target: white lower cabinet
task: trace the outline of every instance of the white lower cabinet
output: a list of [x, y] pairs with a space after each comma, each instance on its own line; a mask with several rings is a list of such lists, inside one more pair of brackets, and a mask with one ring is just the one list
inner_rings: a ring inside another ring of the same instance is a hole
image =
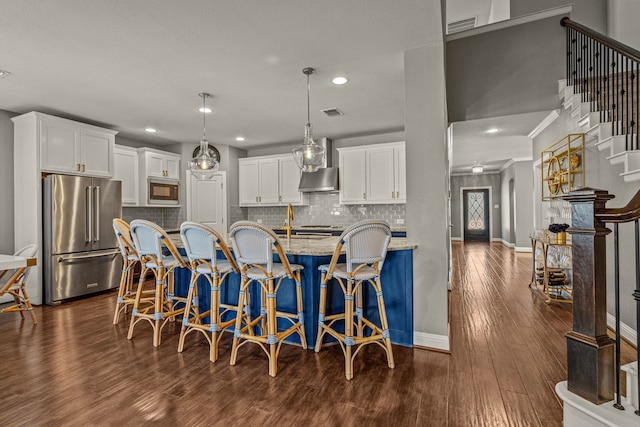
[[291, 155], [277, 155], [273, 156], [264, 156], [239, 159], [239, 206], [276, 206], [289, 204], [296, 205], [303, 205], [308, 203], [308, 197], [297, 190], [300, 179], [301, 173]]
[[340, 204], [377, 204], [406, 203], [406, 184], [405, 151], [404, 142], [390, 143], [353, 147], [339, 148]]

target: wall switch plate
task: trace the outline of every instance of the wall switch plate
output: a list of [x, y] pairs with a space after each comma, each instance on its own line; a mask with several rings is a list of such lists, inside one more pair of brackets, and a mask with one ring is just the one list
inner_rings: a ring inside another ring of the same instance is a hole
[[495, 209], [499, 209], [500, 208], [499, 204], [495, 204], [494, 207]]
[[403, 225], [405, 221], [403, 220], [405, 219], [397, 219], [396, 222], [397, 224], [402, 225]]
[[257, 223], [262, 224], [262, 219], [257, 219]]

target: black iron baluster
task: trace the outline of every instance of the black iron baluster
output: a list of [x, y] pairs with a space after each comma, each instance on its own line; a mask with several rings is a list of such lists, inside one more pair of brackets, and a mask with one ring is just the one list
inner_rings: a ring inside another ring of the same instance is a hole
[[[640, 331], [640, 231], [639, 220], [635, 219], [635, 251], [636, 273], [636, 288], [632, 295], [636, 302], [636, 331]], [[637, 366], [638, 394], [640, 394], [640, 346], [637, 346]], [[640, 395], [637, 395], [638, 401], [638, 409], [634, 413], [640, 416]]]
[[613, 124], [611, 127], [611, 135], [618, 135], [618, 78], [616, 72], [616, 60], [619, 55], [615, 52], [611, 52], [611, 56], [613, 57], [613, 61], [611, 63], [611, 77], [613, 80], [612, 85], [613, 87], [612, 94], [614, 97], [612, 101], [611, 110], [613, 114]]
[[616, 379], [615, 383], [616, 391], [616, 396], [615, 403], [612, 405], [617, 409], [624, 410], [624, 406], [621, 404], [620, 381], [620, 370], [621, 365], [620, 358], [620, 298], [619, 249], [619, 224], [614, 222], [614, 281], [615, 303], [615, 371]]

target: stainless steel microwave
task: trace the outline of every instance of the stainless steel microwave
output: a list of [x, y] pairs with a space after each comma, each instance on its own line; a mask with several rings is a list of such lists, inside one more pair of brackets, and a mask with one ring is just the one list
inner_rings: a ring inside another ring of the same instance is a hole
[[154, 178], [148, 178], [148, 204], [179, 205], [179, 181], [171, 180], [165, 180]]

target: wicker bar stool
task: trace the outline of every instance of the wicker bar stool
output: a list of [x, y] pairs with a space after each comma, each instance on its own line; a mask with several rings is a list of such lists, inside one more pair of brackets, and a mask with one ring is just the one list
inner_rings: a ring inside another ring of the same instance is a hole
[[[302, 347], [307, 348], [304, 328], [301, 277], [303, 266], [289, 263], [277, 237], [274, 232], [257, 223], [246, 221], [241, 221], [231, 225], [230, 236], [235, 258], [241, 269], [242, 279], [237, 309], [239, 314], [244, 308], [246, 314], [250, 315], [250, 305], [249, 285], [254, 281], [258, 283], [261, 294], [261, 313], [254, 319], [248, 317], [243, 327], [241, 316], [237, 316], [231, 357], [231, 365], [235, 365], [239, 347], [248, 342], [258, 343], [269, 359], [269, 375], [275, 377], [277, 373], [277, 358], [284, 339], [295, 333], [299, 335]], [[276, 307], [276, 296], [285, 278], [293, 279], [295, 283], [297, 313], [278, 311]], [[291, 324], [286, 330], [278, 331], [278, 319]], [[273, 262], [274, 252], [278, 255], [279, 262]]]
[[[224, 330], [235, 324], [235, 316], [222, 320], [227, 313], [236, 312], [236, 306], [220, 302], [220, 289], [231, 272], [239, 273], [239, 269], [227, 246], [218, 233], [208, 226], [193, 222], [185, 222], [181, 225], [180, 233], [183, 244], [190, 262], [191, 278], [185, 311], [194, 315], [183, 316], [178, 352], [183, 352], [186, 335], [193, 331], [199, 331], [205, 336], [210, 345], [210, 359], [213, 363], [218, 357], [218, 344]], [[210, 287], [210, 310], [200, 312], [198, 298], [198, 279], [201, 275], [205, 277]], [[216, 256], [216, 244], [220, 249], [226, 258], [218, 260]], [[209, 315], [209, 323], [203, 323], [203, 319]]]
[[[125, 221], [118, 218], [113, 218], [113, 226], [116, 236], [123, 261], [123, 266], [113, 321], [114, 326], [118, 323], [120, 314], [127, 311], [129, 306], [133, 305], [136, 293], [133, 287], [133, 272], [134, 268], [140, 261], [138, 254], [133, 244], [130, 233], [130, 225]], [[148, 303], [153, 302], [155, 290], [145, 290], [141, 302]]]
[[[0, 309], [0, 313], [11, 312], [19, 312], [23, 320], [25, 317], [24, 311], [28, 311], [34, 324], [37, 324], [36, 316], [26, 290], [26, 283], [30, 272], [32, 264], [28, 263], [27, 266], [15, 269], [3, 270], [0, 274], [0, 296], [7, 294], [11, 295], [14, 299], [14, 303], [8, 306], [4, 306]], [[37, 251], [37, 247], [34, 243], [24, 247], [15, 252], [13, 256], [18, 256], [28, 258], [32, 258], [36, 257]]]
[[[172, 321], [185, 310], [186, 298], [174, 296], [174, 269], [188, 266], [177, 250], [164, 230], [155, 223], [144, 220], [133, 220], [130, 225], [131, 236], [135, 247], [139, 255], [142, 269], [133, 307], [130, 325], [127, 338], [132, 339], [135, 325], [141, 320], [146, 320], [151, 324], [154, 332], [153, 343], [154, 347], [160, 346], [161, 332], [167, 321]], [[153, 304], [143, 306], [143, 292], [144, 278], [149, 270], [153, 272], [156, 284]], [[164, 255], [163, 250], [168, 250], [170, 255]]]
[[[338, 340], [345, 357], [345, 375], [347, 379], [353, 379], [353, 360], [364, 345], [376, 343], [386, 351], [389, 368], [395, 368], [380, 278], [381, 273], [391, 235], [391, 231], [387, 222], [366, 220], [352, 225], [343, 232], [329, 264], [318, 267], [322, 273], [320, 292], [318, 335], [315, 347], [316, 352], [320, 352], [324, 335], [328, 334]], [[336, 279], [344, 295], [344, 313], [326, 315], [327, 287], [332, 277]], [[369, 283], [376, 292], [380, 326], [365, 317], [363, 306], [363, 283]], [[346, 263], [337, 263], [343, 248], [346, 252]]]

